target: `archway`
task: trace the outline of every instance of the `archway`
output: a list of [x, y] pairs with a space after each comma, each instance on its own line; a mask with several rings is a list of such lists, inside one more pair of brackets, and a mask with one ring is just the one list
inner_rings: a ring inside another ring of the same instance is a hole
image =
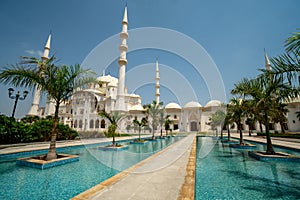
[[197, 122], [196, 121], [192, 121], [190, 124], [190, 130], [194, 132], [195, 131], [197, 131]]

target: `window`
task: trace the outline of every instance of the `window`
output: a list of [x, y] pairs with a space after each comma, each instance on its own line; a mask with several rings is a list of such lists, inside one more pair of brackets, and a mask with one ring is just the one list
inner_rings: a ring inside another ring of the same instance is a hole
[[75, 120], [74, 124], [74, 128], [77, 128], [77, 120]]
[[101, 128], [105, 128], [105, 120], [103, 118], [101, 121]]
[[94, 127], [94, 120], [90, 120], [90, 124], [89, 125], [91, 126], [89, 126], [92, 130]]
[[79, 128], [81, 129], [83, 124], [82, 120], [79, 120]]
[[174, 119], [177, 119], [177, 115], [174, 115]]
[[99, 128], [99, 119], [97, 119], [95, 124], [95, 128]]

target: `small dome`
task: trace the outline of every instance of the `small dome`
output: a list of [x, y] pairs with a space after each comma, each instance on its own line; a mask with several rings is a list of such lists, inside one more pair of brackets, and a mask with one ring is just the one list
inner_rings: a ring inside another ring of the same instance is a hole
[[200, 103], [193, 101], [189, 102], [183, 107], [186, 108], [198, 108], [202, 107]]
[[166, 109], [181, 109], [181, 107], [176, 103], [170, 103], [166, 105], [165, 108]]
[[217, 100], [212, 100], [208, 102], [205, 107], [210, 107], [217, 106], [221, 106], [222, 104], [223, 103]]
[[117, 83], [118, 81], [118, 79], [109, 75], [105, 75], [107, 76], [101, 76], [96, 79], [99, 81], [108, 83], [112, 82]]
[[129, 94], [127, 95], [133, 98], [140, 98], [140, 95], [136, 94]]
[[134, 111], [142, 111], [145, 109], [139, 104], [137, 105], [132, 106], [129, 110]]
[[117, 83], [115, 82], [109, 82], [107, 85], [107, 87], [118, 87]]

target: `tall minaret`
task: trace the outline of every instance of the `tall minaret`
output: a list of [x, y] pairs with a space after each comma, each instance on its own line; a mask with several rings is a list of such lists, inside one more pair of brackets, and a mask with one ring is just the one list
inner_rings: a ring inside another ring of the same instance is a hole
[[159, 74], [158, 59], [156, 59], [156, 79], [155, 77], [156, 83], [155, 87], [156, 89], [155, 95], [156, 97], [156, 104], [158, 105], [160, 102], [160, 93], [159, 88], [160, 90], [160, 85], [159, 81], [160, 79]]
[[271, 70], [271, 65], [268, 57], [265, 48], [264, 50], [265, 64], [265, 66], [268, 71]]
[[[35, 88], [35, 92], [34, 93], [32, 105], [27, 115], [28, 116], [39, 116], [38, 110], [39, 108], [39, 104], [40, 100], [41, 92], [38, 88]], [[51, 33], [50, 33], [47, 40], [46, 44], [44, 48], [44, 52], [42, 57], [41, 57], [43, 62], [47, 61], [49, 58], [50, 47], [51, 39]]]
[[118, 89], [117, 93], [116, 106], [115, 110], [122, 111], [127, 111], [127, 107], [125, 105], [125, 76], [127, 60], [126, 57], [126, 53], [128, 49], [127, 42], [128, 36], [127, 27], [128, 29], [127, 9], [127, 4], [125, 7], [123, 20], [122, 23], [122, 30], [120, 34], [121, 43], [119, 47], [120, 52], [120, 56], [118, 61], [119, 67], [119, 72]]

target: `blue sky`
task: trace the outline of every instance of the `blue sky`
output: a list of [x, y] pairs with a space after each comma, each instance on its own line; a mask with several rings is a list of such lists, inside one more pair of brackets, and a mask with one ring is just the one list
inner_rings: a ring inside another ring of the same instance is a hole
[[[215, 0], [206, 1], [198, 0], [181, 1], [177, 0], [127, 0], [128, 8], [129, 30], [146, 27], [158, 27], [173, 30], [188, 36], [204, 48], [218, 68], [226, 91], [227, 101], [230, 97], [230, 91], [235, 83], [244, 77], [254, 77], [259, 73], [256, 69], [264, 67], [263, 51], [265, 47], [270, 58], [284, 52], [283, 44], [285, 39], [299, 27], [300, 14], [299, 10], [300, 1], [296, 0], [229, 0], [225, 1]], [[38, 56], [42, 50], [50, 31], [52, 32], [51, 54], [55, 54], [61, 63], [69, 65], [77, 63], [81, 64], [93, 49], [103, 41], [121, 31], [121, 23], [125, 1], [93, 0], [88, 1], [74, 0], [70, 1], [62, 0], [45, 1], [37, 0], [20, 1], [12, 0], [0, 1], [0, 67], [19, 62], [19, 56]], [[145, 48], [140, 50], [129, 52], [128, 57], [127, 71], [144, 64], [149, 68], [153, 67], [153, 79], [155, 67], [154, 63], [157, 56], [161, 65], [165, 65], [178, 72], [187, 79], [196, 94], [196, 98], [188, 97], [182, 101], [178, 100], [178, 95], [189, 96], [183, 92], [173, 91], [167, 85], [161, 88], [161, 99], [165, 104], [172, 101], [182, 104], [189, 100], [197, 100], [204, 106], [211, 98], [204, 80], [193, 68], [191, 64], [184, 58], [166, 51]], [[144, 103], [150, 103], [154, 98], [154, 86], [152, 82], [135, 88], [128, 87], [129, 92], [134, 92], [141, 95]], [[0, 112], [11, 116], [13, 100], [8, 98], [7, 90], [10, 85], [0, 85], [1, 97]], [[16, 117], [22, 117], [27, 113], [32, 100], [32, 90], [28, 98], [17, 105]], [[116, 61], [107, 66], [106, 72], [114, 76], [118, 76], [117, 72], [118, 68]], [[103, 71], [95, 66], [85, 66], [93, 69], [100, 75]], [[161, 82], [164, 82], [163, 78], [172, 80], [171, 76], [161, 74]], [[128, 45], [130, 50], [130, 42], [136, 38], [129, 38]], [[179, 88], [184, 87], [175, 81]], [[99, 55], [99, 60], [103, 59], [103, 55]], [[118, 50], [118, 45], [112, 51]]]

